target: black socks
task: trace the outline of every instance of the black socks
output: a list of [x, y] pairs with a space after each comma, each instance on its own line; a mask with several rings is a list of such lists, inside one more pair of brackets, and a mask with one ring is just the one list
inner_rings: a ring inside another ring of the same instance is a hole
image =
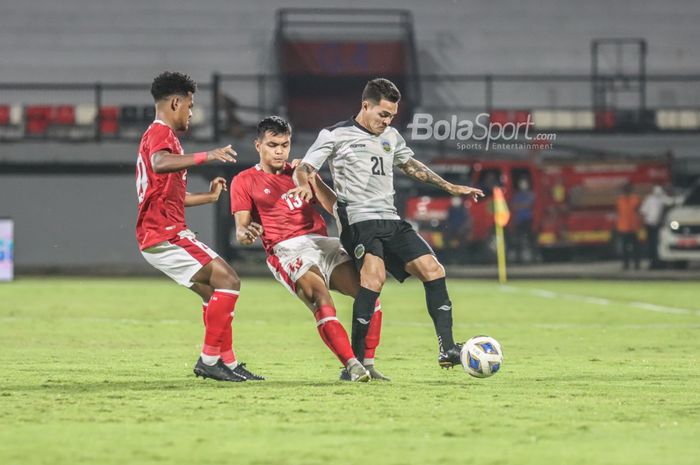
[[360, 290], [355, 298], [353, 306], [352, 335], [351, 333], [352, 348], [356, 358], [361, 362], [363, 361], [365, 352], [365, 338], [369, 328], [369, 324], [374, 311], [376, 301], [379, 296], [379, 293], [360, 286]]
[[432, 281], [424, 282], [424, 286], [426, 295], [426, 300], [428, 311], [433, 321], [438, 339], [440, 352], [443, 353], [454, 346], [454, 341], [452, 333], [452, 305], [448, 295], [445, 278], [444, 277]]

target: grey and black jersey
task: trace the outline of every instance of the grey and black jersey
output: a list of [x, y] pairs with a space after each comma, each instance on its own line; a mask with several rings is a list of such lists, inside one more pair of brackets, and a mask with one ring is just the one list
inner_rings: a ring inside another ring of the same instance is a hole
[[303, 160], [318, 171], [327, 159], [338, 200], [345, 203], [349, 224], [370, 220], [400, 220], [394, 202], [393, 167], [407, 162], [414, 154], [398, 131], [392, 127], [387, 127], [381, 135], [373, 135], [352, 118], [321, 131], [316, 140], [307, 152]]

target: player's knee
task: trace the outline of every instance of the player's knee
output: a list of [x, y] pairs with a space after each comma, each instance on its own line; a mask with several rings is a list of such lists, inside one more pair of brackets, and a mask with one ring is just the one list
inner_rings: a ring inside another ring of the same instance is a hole
[[333, 306], [333, 300], [328, 292], [313, 293], [312, 302], [314, 302], [317, 307], [324, 306]]
[[213, 285], [218, 289], [223, 289], [239, 291], [241, 283], [239, 278], [237, 274], [233, 269], [228, 266], [222, 266], [219, 271], [216, 275], [216, 283]]
[[365, 275], [361, 276], [361, 286], [376, 292], [380, 292], [386, 280], [386, 274], [382, 271], [377, 272], [369, 273]]
[[327, 305], [333, 305], [333, 302], [329, 292], [325, 288], [313, 286], [307, 286], [302, 289], [303, 294], [306, 301], [310, 302], [313, 307], [316, 308]]
[[219, 288], [221, 288], [238, 291], [240, 290], [240, 278], [234, 273], [232, 274], [228, 274], [224, 279], [223, 286]]
[[435, 257], [430, 257], [430, 259], [426, 260], [425, 264], [422, 268], [422, 275], [423, 281], [431, 281], [445, 277], [445, 269]]

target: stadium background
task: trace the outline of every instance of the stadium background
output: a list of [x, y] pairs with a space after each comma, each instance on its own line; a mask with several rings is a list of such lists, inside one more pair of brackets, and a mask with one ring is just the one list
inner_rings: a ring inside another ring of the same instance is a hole
[[[491, 379], [473, 379], [460, 370], [438, 370], [433, 326], [426, 314], [423, 288], [416, 279], [401, 285], [389, 279], [381, 295], [385, 322], [376, 362], [393, 382], [360, 384], [338, 382], [339, 364], [319, 339], [311, 314], [260, 266], [260, 249], [230, 250], [225, 225], [229, 200], [187, 210], [188, 222], [205, 242], [232, 256], [243, 283], [233, 331], [238, 359], [268, 378], [263, 383], [216, 383], [194, 379], [191, 369], [201, 350], [202, 321], [200, 299], [150, 268], [139, 254], [133, 232], [136, 213], [134, 166], [139, 137], [151, 117], [150, 80], [166, 68], [187, 72], [200, 82], [194, 131], [182, 139], [186, 152], [232, 143], [240, 155], [240, 167], [256, 162], [250, 127], [265, 113], [287, 114], [296, 126], [293, 155], [301, 156], [334, 110], [346, 117], [356, 111], [363, 77], [342, 74], [369, 61], [366, 47], [353, 47], [359, 55], [336, 53], [340, 39], [413, 37], [405, 75], [393, 76], [408, 97], [401, 109], [470, 118], [484, 110], [507, 120], [523, 109], [549, 113], [556, 138], [551, 154], [585, 160], [672, 153], [672, 187], [682, 194], [700, 175], [700, 27], [700, 3], [693, 0], [664, 1], [553, 0], [354, 2], [352, 8], [401, 8], [382, 12], [338, 12], [332, 19], [319, 8], [349, 8], [346, 1], [121, 0], [5, 0], [0, 3], [0, 217], [15, 220], [17, 280], [0, 286], [0, 464], [167, 464], [219, 463], [309, 465], [349, 464], [459, 464], [696, 465], [700, 462], [700, 410], [698, 269], [622, 272], [618, 259], [511, 266], [508, 274], [519, 277], [502, 286], [495, 280], [495, 264], [460, 266], [447, 271], [456, 340], [486, 333], [503, 343], [504, 367]], [[301, 75], [302, 111], [285, 101], [282, 91], [300, 83], [279, 67], [280, 9], [309, 8], [299, 37], [331, 37], [320, 68], [333, 92], [348, 92], [328, 97], [317, 76]], [[437, 157], [470, 155], [438, 141], [414, 143], [418, 158], [432, 164]], [[592, 41], [631, 38], [619, 54], [615, 45], [600, 56], [602, 79], [593, 77]], [[191, 169], [188, 189], [201, 192], [219, 167]], [[402, 210], [417, 185], [399, 174], [397, 204]], [[349, 329], [352, 300], [334, 295], [340, 321]], [[646, 43], [645, 73], [640, 73], [633, 48]], [[233, 126], [229, 102], [214, 98], [214, 88], [235, 101]], [[457, 278], [470, 269], [489, 280]], [[490, 152], [487, 159], [529, 154]], [[395, 53], [377, 64], [396, 63]]]
[[[183, 143], [188, 151], [215, 146], [213, 88], [235, 100], [235, 114], [243, 129], [234, 137], [227, 133], [225, 104], [218, 100], [218, 141], [235, 145], [242, 166], [255, 162], [249, 127], [264, 113], [290, 114], [283, 95], [287, 77], [279, 59], [279, 10], [291, 5], [272, 1], [247, 2], [207, 1], [197, 3], [164, 1], [115, 3], [68, 0], [57, 2], [4, 2], [0, 19], [0, 100], [9, 114], [0, 130], [1, 216], [15, 219], [15, 259], [18, 272], [56, 271], [149, 272], [149, 267], [139, 256], [133, 237], [135, 210], [132, 167], [139, 136], [150, 115], [140, 112], [151, 104], [147, 86], [154, 75], [165, 69], [183, 70], [200, 82], [196, 130]], [[697, 74], [700, 6], [694, 1], [654, 2], [595, 2], [554, 1], [536, 2], [503, 1], [496, 5], [475, 1], [405, 2], [401, 7], [410, 17], [397, 20], [395, 10], [362, 15], [338, 14], [334, 19], [356, 23], [354, 28], [318, 27], [330, 17], [311, 14], [304, 17], [317, 23], [291, 33], [333, 42], [333, 35], [370, 40], [396, 40], [404, 31], [397, 21], [408, 23], [414, 42], [404, 68], [426, 79], [406, 77], [404, 93], [421, 93], [420, 105], [412, 109], [443, 115], [466, 113], [450, 110], [456, 103], [475, 112], [498, 108], [581, 108], [592, 111], [591, 41], [603, 38], [639, 38], [647, 41], [646, 68], [647, 75], [645, 92], [646, 108], [691, 110], [691, 126], [654, 127], [612, 128], [585, 127], [578, 130], [557, 130], [557, 145], [631, 154], [673, 152], [675, 181], [685, 187], [699, 174], [697, 110], [700, 106], [700, 78]], [[53, 126], [29, 133], [27, 106], [74, 106], [71, 128]], [[204, 241], [223, 248], [228, 240], [215, 232], [216, 215], [226, 216], [224, 200], [218, 213], [213, 206], [187, 210], [190, 223]], [[296, 131], [292, 155], [301, 157], [316, 135], [316, 128]], [[445, 146], [417, 146], [418, 157], [426, 162], [445, 152]], [[132, 106], [136, 114], [113, 116], [93, 111], [98, 107]], [[207, 189], [206, 179], [193, 169], [189, 181], [192, 191]], [[326, 105], [342, 106], [344, 115], [356, 111], [356, 102], [330, 98]], [[352, 8], [396, 8], [392, 2], [356, 2]], [[347, 6], [344, 2], [308, 2], [300, 6], [312, 9]], [[615, 53], [602, 58], [602, 72], [614, 72]], [[624, 54], [624, 71], [635, 70], [635, 54]], [[363, 27], [365, 21], [387, 21], [379, 26]], [[342, 78], [343, 69], [335, 69], [333, 77]], [[359, 87], [347, 90], [351, 95], [359, 94]]]

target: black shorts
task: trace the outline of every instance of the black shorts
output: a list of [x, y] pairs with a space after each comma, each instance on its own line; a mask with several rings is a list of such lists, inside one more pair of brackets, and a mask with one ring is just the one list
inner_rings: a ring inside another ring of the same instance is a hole
[[401, 283], [411, 275], [405, 271], [405, 265], [418, 257], [434, 253], [430, 247], [417, 233], [410, 224], [402, 220], [367, 220], [350, 225], [343, 205], [338, 203], [338, 215], [342, 229], [340, 239], [343, 246], [350, 256], [354, 259], [357, 270], [361, 269], [365, 254], [369, 253], [383, 259], [387, 271]]

